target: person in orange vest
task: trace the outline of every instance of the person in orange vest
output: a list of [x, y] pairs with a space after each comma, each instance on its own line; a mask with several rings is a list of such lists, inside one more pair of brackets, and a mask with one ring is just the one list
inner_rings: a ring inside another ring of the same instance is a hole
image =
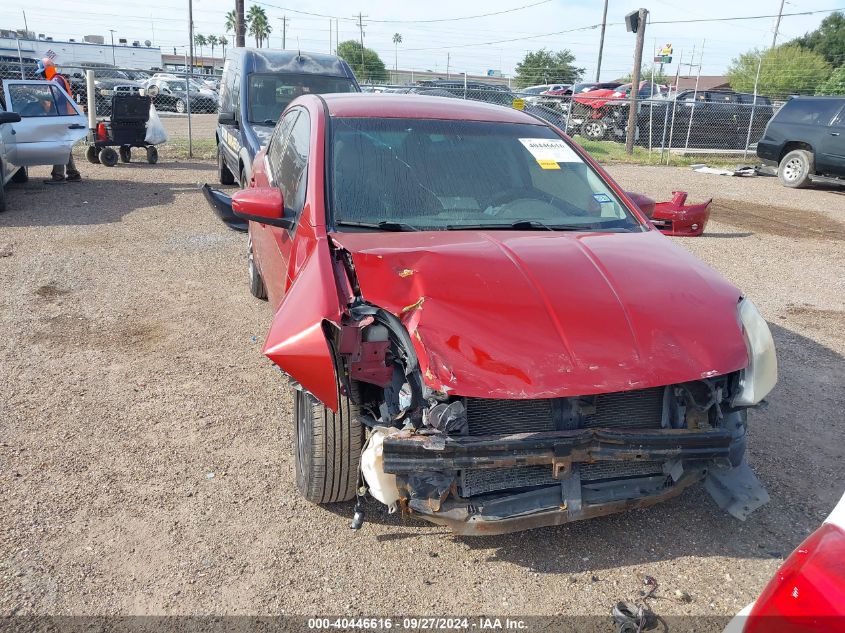
[[[45, 58], [38, 64], [37, 72], [47, 80], [55, 83], [63, 89], [68, 96], [64, 101], [64, 106], [68, 114], [76, 114], [76, 110], [68, 100], [71, 93], [71, 87], [69, 81], [62, 75], [57, 70], [53, 61], [49, 58]], [[66, 165], [60, 164], [54, 165], [51, 174], [51, 179], [44, 182], [50, 183], [73, 182], [81, 180], [81, 175], [75, 165], [72, 152]]]

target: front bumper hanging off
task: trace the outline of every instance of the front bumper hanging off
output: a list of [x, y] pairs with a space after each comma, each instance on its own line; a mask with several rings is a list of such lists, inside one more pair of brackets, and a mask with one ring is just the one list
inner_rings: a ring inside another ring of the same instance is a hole
[[[620, 429], [595, 428], [576, 430], [494, 436], [453, 436], [398, 433], [384, 440], [384, 471], [395, 475], [408, 494], [408, 508], [429, 521], [446, 526], [461, 534], [498, 534], [586, 519], [654, 504], [675, 496], [691, 485], [707, 477], [707, 487], [721, 507], [741, 519], [768, 500], [768, 495], [744, 461], [737, 465], [731, 465], [731, 445], [738, 440], [726, 429], [695, 430], [679, 429]], [[556, 483], [526, 490], [509, 491], [465, 499], [458, 496], [454, 484], [458, 471], [465, 469], [495, 469], [548, 464]], [[581, 482], [580, 465], [620, 461], [663, 462], [663, 473], [601, 481]]]

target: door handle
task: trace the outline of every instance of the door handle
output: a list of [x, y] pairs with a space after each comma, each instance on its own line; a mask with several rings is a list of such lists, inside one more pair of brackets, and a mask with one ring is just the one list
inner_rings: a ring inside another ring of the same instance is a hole
[[84, 129], [85, 127], [84, 125], [78, 124], [68, 125], [69, 130], [70, 129]]
[[831, 132], [830, 135], [833, 136], [838, 136], [841, 134], [838, 132]]

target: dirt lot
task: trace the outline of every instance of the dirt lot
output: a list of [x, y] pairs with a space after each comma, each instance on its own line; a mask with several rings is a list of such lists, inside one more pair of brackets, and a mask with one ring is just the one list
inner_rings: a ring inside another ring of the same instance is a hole
[[779, 350], [781, 380], [767, 410], [751, 413], [750, 460], [773, 499], [743, 524], [721, 513], [700, 486], [654, 508], [521, 534], [486, 538], [457, 538], [443, 529], [385, 514], [374, 501], [360, 533], [348, 530], [352, 504], [323, 509], [301, 500], [294, 487], [290, 401], [283, 381], [259, 351], [271, 317], [266, 304], [251, 298], [246, 285], [245, 239], [216, 221], [195, 186], [215, 177], [211, 162], [165, 162], [155, 167], [132, 164], [111, 169], [84, 165], [84, 182], [51, 187], [40, 184], [48, 169], [35, 170], [29, 184], [9, 189], [10, 211], [0, 216], [0, 495], [0, 613], [195, 614], [606, 614], [618, 599], [638, 599], [645, 574], [661, 583], [652, 605], [660, 614], [732, 615], [755, 596], [786, 554], [819, 524], [845, 489], [845, 303], [845, 196], [842, 191], [789, 191], [772, 179], [735, 179], [671, 168], [611, 167], [611, 172], [628, 189], [667, 198], [671, 188], [688, 188], [693, 198], [715, 196], [716, 211], [706, 238], [679, 241], [746, 291], [770, 321]]

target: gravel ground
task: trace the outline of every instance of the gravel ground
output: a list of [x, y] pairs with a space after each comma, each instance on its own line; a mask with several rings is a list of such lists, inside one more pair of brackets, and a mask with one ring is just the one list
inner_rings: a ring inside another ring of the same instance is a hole
[[757, 594], [785, 555], [817, 526], [843, 492], [845, 348], [845, 198], [840, 191], [789, 191], [772, 179], [741, 179], [695, 174], [686, 169], [615, 166], [609, 170], [627, 188], [663, 198], [683, 186], [695, 197], [716, 196], [716, 209], [706, 238], [677, 240], [746, 291], [770, 321], [779, 351], [781, 379], [767, 410], [751, 413], [750, 460], [773, 499], [743, 524], [720, 512], [699, 486], [660, 506], [574, 524], [499, 537], [459, 538], [438, 527], [385, 514], [375, 502], [368, 503], [367, 523], [359, 533], [350, 533], [351, 503], [325, 509], [303, 501], [294, 489], [290, 396], [260, 348], [271, 317], [265, 303], [251, 299], [246, 285], [245, 237], [224, 228], [210, 211], [195, 186], [214, 177], [212, 162], [182, 162], [102, 168], [84, 164], [84, 182], [51, 187], [40, 184], [48, 169], [34, 170], [30, 184], [9, 189], [10, 211], [0, 216], [0, 493], [0, 613], [99, 614], [607, 614], [618, 599], [638, 599], [645, 574], [661, 583], [652, 606], [660, 615], [726, 615], [736, 612]]

